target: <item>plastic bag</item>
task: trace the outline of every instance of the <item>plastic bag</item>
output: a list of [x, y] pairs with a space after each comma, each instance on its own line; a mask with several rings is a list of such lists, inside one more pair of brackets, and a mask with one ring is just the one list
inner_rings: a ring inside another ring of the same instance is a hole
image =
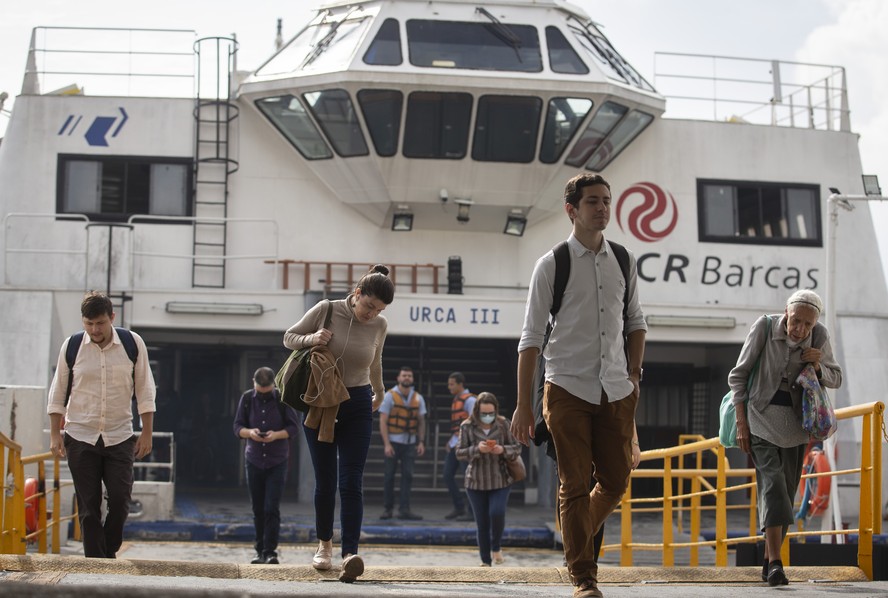
[[800, 373], [796, 381], [803, 389], [802, 402], [802, 428], [816, 440], [825, 440], [833, 435], [837, 428], [837, 421], [833, 407], [826, 391], [818, 381], [813, 365], [808, 364]]

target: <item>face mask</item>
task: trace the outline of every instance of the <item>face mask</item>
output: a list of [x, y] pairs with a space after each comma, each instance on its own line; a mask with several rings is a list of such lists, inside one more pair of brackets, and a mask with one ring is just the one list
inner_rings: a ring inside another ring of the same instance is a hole
[[480, 415], [480, 419], [483, 424], [491, 424], [495, 421], [496, 415], [492, 413], [490, 414], [482, 414]]

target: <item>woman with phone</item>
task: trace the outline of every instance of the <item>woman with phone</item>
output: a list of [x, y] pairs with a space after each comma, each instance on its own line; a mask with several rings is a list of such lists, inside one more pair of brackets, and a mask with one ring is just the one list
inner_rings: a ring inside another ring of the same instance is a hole
[[469, 462], [465, 474], [465, 486], [474, 515], [477, 528], [477, 538], [482, 567], [489, 567], [493, 563], [501, 565], [504, 561], [501, 546], [501, 541], [505, 525], [505, 512], [512, 481], [505, 461], [519, 458], [522, 449], [511, 433], [509, 420], [498, 413], [499, 405], [496, 396], [489, 392], [482, 392], [478, 396], [471, 414], [460, 426], [459, 443], [456, 452], [456, 459]]

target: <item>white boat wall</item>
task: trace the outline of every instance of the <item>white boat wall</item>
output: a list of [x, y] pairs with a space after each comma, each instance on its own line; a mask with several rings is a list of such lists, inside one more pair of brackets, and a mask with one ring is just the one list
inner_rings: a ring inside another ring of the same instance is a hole
[[[125, 78], [128, 89], [96, 93], [76, 75], [53, 79], [35, 31], [29, 68], [0, 149], [0, 210], [4, 216], [1, 305], [4, 316], [0, 384], [48, 386], [63, 339], [79, 327], [78, 304], [85, 288], [109, 290], [119, 305], [118, 322], [139, 331], [158, 352], [158, 384], [186, 401], [197, 401], [183, 385], [190, 372], [173, 354], [189, 347], [227, 347], [226, 360], [196, 374], [200, 380], [223, 379], [226, 405], [248, 386], [253, 369], [281, 355], [280, 334], [323, 294], [338, 295], [372, 263], [396, 264], [397, 298], [385, 312], [391, 338], [454, 339], [454, 343], [518, 342], [527, 288], [534, 261], [570, 232], [561, 197], [565, 181], [584, 169], [602, 174], [612, 185], [613, 209], [607, 237], [629, 247], [638, 257], [641, 301], [649, 323], [640, 427], [716, 434], [718, 402], [749, 326], [763, 313], [777, 313], [793, 290], [810, 287], [826, 298], [829, 189], [862, 194], [858, 135], [851, 130], [841, 68], [828, 71], [825, 105], [764, 99], [766, 119], [701, 116], [708, 107], [674, 119], [672, 101], [626, 64], [583, 11], [558, 0], [448, 1], [378, 0], [328, 3], [296, 37], [253, 73], [236, 71], [236, 41], [214, 38], [197, 41], [198, 59], [190, 54], [193, 32], [170, 32], [167, 49], [185, 48], [181, 70], [174, 55], [161, 58], [169, 76], [199, 65], [191, 80], [199, 96], [165, 91], [173, 76], [148, 84], [138, 77]], [[836, 253], [834, 346], [845, 371], [845, 385], [833, 395], [837, 407], [883, 399], [875, 389], [888, 387], [888, 297], [870, 210], [860, 202], [840, 215], [834, 240]], [[839, 429], [839, 468], [860, 452], [860, 430], [846, 425]], [[506, 405], [514, 405], [514, 369], [500, 373]], [[845, 517], [857, 515], [856, 492], [844, 492], [841, 507]], [[423, 381], [423, 392], [443, 394], [445, 378]], [[503, 235], [508, 217], [524, 232]], [[393, 219], [406, 216], [411, 226], [394, 231]], [[218, 429], [230, 431], [230, 419], [219, 418]], [[421, 375], [441, 374], [416, 363]], [[72, 82], [78, 88], [48, 93]]]

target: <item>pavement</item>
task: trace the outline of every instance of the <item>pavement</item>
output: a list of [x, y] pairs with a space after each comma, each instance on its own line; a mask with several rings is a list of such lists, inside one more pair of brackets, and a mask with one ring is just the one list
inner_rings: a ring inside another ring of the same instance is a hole
[[[174, 521], [145, 522], [134, 519], [127, 523], [126, 539], [116, 560], [83, 559], [80, 544], [69, 540], [59, 555], [0, 555], [0, 596], [87, 596], [91, 598], [110, 596], [207, 596], [222, 597], [298, 595], [305, 596], [507, 597], [572, 597], [573, 589], [563, 565], [563, 555], [555, 532], [553, 508], [510, 504], [504, 541], [505, 566], [480, 568], [472, 522], [445, 520], [449, 505], [446, 501], [424, 500], [413, 509], [424, 517], [422, 521], [378, 520], [383, 509], [367, 501], [360, 552], [366, 563], [366, 571], [355, 584], [345, 585], [337, 580], [337, 571], [317, 572], [308, 565], [316, 547], [313, 506], [293, 502], [282, 505], [281, 565], [250, 565], [253, 531], [248, 497], [239, 493], [216, 492], [206, 495], [183, 495], [177, 498]], [[619, 550], [606, 550], [601, 558], [600, 585], [605, 597], [685, 596], [700, 597], [773, 596], [775, 592], [792, 592], [799, 598], [842, 595], [888, 597], [888, 581], [868, 582], [857, 567], [787, 567], [790, 585], [772, 589], [760, 580], [760, 568], [732, 566], [715, 569], [713, 549], [700, 550], [700, 567], [688, 567], [689, 551], [676, 551], [676, 567], [661, 567], [662, 553], [657, 550], [634, 551], [634, 567], [619, 567]], [[663, 523], [658, 515], [641, 514], [633, 522], [633, 542], [660, 542]], [[611, 517], [606, 524], [605, 545], [620, 542], [619, 517]], [[749, 525], [743, 513], [731, 512], [732, 529]], [[674, 530], [676, 543], [687, 539], [687, 524]], [[703, 530], [714, 526], [705, 516]]]

